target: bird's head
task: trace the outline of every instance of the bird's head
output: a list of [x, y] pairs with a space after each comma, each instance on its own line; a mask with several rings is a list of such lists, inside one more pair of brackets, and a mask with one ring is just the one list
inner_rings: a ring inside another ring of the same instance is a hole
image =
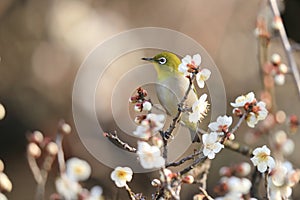
[[159, 76], [163, 76], [169, 73], [178, 73], [178, 67], [181, 62], [177, 55], [173, 54], [175, 53], [167, 52], [162, 52], [158, 54], [151, 58], [142, 58], [142, 60], [145, 60], [153, 63], [157, 72]]

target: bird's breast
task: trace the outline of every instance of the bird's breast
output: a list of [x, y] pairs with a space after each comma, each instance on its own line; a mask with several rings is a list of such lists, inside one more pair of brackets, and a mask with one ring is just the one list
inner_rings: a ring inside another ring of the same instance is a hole
[[[156, 85], [156, 90], [158, 98], [160, 102], [160, 103], [168, 113], [169, 115], [174, 116], [176, 115], [178, 108], [178, 104], [184, 96], [189, 84], [189, 83], [188, 79], [183, 76], [173, 76], [175, 77], [170, 77], [166, 79], [160, 80], [159, 79]], [[191, 106], [193, 102], [194, 102], [198, 99], [197, 98], [196, 94], [192, 91], [191, 91], [188, 97], [187, 104], [189, 106]]]

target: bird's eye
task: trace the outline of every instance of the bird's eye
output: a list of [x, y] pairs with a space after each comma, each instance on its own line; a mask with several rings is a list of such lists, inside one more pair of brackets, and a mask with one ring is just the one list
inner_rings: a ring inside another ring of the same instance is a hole
[[168, 61], [167, 60], [165, 57], [162, 57], [158, 59], [159, 64], [163, 65], [164, 64]]

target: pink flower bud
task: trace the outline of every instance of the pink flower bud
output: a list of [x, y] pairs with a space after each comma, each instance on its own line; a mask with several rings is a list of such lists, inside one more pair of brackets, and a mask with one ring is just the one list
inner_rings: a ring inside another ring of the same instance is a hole
[[281, 61], [281, 59], [280, 55], [275, 53], [275, 55], [274, 53], [271, 57], [271, 62], [275, 65], [279, 65]]
[[183, 183], [192, 184], [194, 181], [194, 177], [190, 175], [186, 175], [188, 176], [185, 176], [182, 180]]

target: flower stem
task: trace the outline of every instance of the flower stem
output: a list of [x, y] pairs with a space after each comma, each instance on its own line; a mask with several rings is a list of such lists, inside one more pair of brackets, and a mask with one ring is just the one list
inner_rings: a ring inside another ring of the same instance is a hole
[[288, 63], [291, 68], [296, 84], [299, 95], [300, 97], [300, 77], [298, 68], [295, 60], [292, 54], [292, 48], [290, 44], [282, 21], [277, 3], [277, 1], [275, 0], [269, 0], [270, 6], [275, 18], [279, 19], [281, 20], [278, 20], [281, 25], [280, 27], [279, 25], [279, 33], [282, 44], [283, 45], [286, 56]]

